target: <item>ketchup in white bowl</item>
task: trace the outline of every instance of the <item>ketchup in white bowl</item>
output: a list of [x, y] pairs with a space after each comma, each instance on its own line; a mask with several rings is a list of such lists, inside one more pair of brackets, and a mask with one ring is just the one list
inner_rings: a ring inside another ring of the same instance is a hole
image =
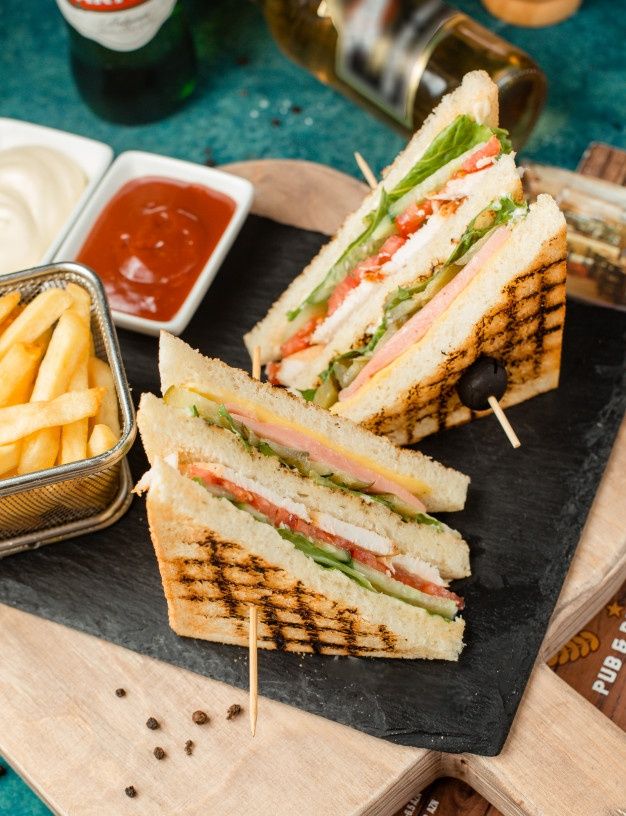
[[157, 321], [168, 321], [178, 312], [232, 219], [237, 204], [230, 196], [202, 185], [159, 176], [146, 176], [126, 182], [104, 206], [75, 259], [95, 270], [104, 283], [111, 306], [114, 310]]

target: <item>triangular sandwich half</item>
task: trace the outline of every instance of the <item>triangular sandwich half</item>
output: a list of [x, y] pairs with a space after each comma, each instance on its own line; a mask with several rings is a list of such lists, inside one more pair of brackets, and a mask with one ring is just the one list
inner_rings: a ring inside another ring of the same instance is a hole
[[497, 128], [498, 115], [497, 88], [485, 72], [468, 73], [459, 89], [445, 97], [388, 170], [383, 181], [365, 199], [357, 211], [349, 216], [339, 231], [273, 305], [267, 316], [244, 337], [250, 353], [257, 344], [271, 380], [276, 383], [303, 390], [315, 387], [319, 375], [339, 352], [345, 351], [358, 342], [382, 309], [387, 293], [430, 274], [432, 266], [448, 257], [470, 220], [498, 194], [522, 195], [506, 133]]

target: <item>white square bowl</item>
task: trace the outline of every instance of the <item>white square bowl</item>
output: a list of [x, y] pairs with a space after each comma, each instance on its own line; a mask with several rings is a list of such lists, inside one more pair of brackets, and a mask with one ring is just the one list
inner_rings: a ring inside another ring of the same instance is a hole
[[103, 208], [126, 182], [145, 176], [157, 176], [201, 185], [231, 197], [235, 203], [235, 210], [225, 230], [180, 308], [170, 320], [161, 321], [138, 316], [112, 309], [113, 321], [121, 327], [156, 336], [162, 329], [174, 334], [180, 334], [186, 327], [205, 295], [226, 255], [242, 226], [251, 206], [254, 189], [249, 181], [221, 171], [186, 161], [140, 151], [128, 151], [119, 155], [109, 169], [56, 253], [55, 261], [69, 261], [75, 259]]
[[19, 120], [7, 118], [0, 118], [0, 150], [8, 148], [31, 145], [45, 146], [57, 150], [76, 162], [84, 172], [87, 179], [87, 185], [74, 207], [39, 261], [43, 265], [51, 262], [65, 236], [111, 163], [113, 156], [113, 151], [110, 145], [75, 134]]

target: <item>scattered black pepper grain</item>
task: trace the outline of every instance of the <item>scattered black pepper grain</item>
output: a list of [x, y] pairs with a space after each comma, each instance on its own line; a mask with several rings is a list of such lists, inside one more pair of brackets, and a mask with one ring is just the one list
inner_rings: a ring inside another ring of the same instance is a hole
[[119, 698], [126, 696], [126, 692], [124, 688], [117, 688], [115, 691], [116, 696]]
[[282, 123], [280, 119], [278, 118], [272, 118], [271, 120], [271, 124], [273, 127], [277, 127], [281, 126]]
[[208, 722], [210, 718], [204, 711], [200, 710], [193, 711], [192, 718], [193, 722], [198, 725], [202, 725]]
[[299, 114], [303, 111], [302, 110], [301, 106], [297, 105], [293, 105], [291, 108], [291, 112], [295, 114]]
[[194, 742], [191, 740], [187, 740], [185, 744], [185, 753], [190, 756], [192, 755], [194, 747]]
[[238, 66], [245, 66], [249, 64], [250, 60], [248, 56], [244, 55], [240, 55], [238, 56], [237, 56], [235, 61]]
[[0, 765], [0, 778], [4, 776], [7, 772], [6, 768], [4, 766]]
[[242, 711], [242, 707], [238, 704], [233, 704], [228, 708], [226, 718], [229, 720], [233, 719], [239, 715]]
[[137, 792], [134, 786], [132, 785], [131, 785], [125, 788], [125, 794], [130, 798], [134, 798], [137, 796]]
[[153, 753], [157, 760], [161, 760], [166, 757], [166, 753], [162, 747], [158, 746], [154, 748]]
[[159, 728], [160, 726], [159, 722], [153, 717], [149, 717], [146, 723], [147, 728], [151, 730], [155, 730]]

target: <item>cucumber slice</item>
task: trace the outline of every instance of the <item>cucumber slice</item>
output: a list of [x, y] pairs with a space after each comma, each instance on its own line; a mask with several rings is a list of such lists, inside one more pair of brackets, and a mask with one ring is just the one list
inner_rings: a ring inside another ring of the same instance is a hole
[[317, 388], [312, 402], [320, 407], [328, 409], [337, 402], [338, 396], [338, 391], [333, 380], [332, 376], [328, 376], [326, 380]]
[[199, 416], [213, 424], [221, 424], [222, 420], [219, 414], [219, 404], [201, 395], [194, 391], [178, 386], [171, 386], [167, 391], [163, 399], [166, 404], [176, 408], [185, 409], [191, 416]]
[[304, 536], [284, 528], [278, 528], [277, 531], [281, 537], [293, 543], [295, 547], [306, 555], [310, 557], [317, 563], [325, 567], [339, 570], [355, 581], [363, 587], [371, 591], [375, 591], [373, 586], [363, 574], [353, 568], [353, 564], [348, 553], [349, 562], [340, 561], [329, 553], [314, 544]]
[[432, 614], [436, 614], [448, 619], [453, 619], [458, 611], [456, 603], [450, 599], [430, 595], [398, 581], [387, 575], [357, 561], [353, 561], [353, 568], [362, 574], [372, 585], [378, 591], [406, 602], [412, 605], [422, 607]]

